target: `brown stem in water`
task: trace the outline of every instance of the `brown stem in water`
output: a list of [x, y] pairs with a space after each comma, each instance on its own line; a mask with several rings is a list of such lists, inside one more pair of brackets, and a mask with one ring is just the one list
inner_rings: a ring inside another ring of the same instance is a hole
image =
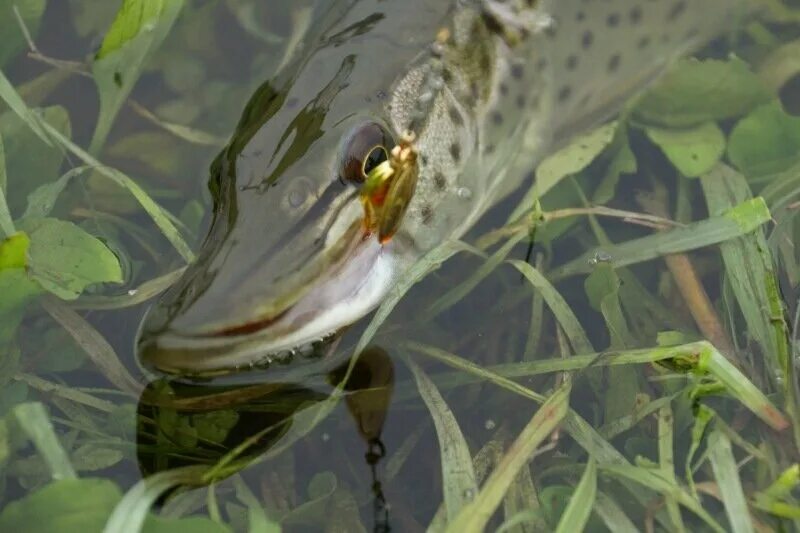
[[[735, 349], [724, 328], [716, 311], [713, 306], [690, 258], [687, 254], [664, 255], [664, 260], [700, 332], [722, 353], [730, 360], [734, 362]], [[638, 202], [644, 208], [659, 216], [668, 217], [668, 204], [666, 192], [663, 187], [658, 187], [653, 195], [639, 195]]]

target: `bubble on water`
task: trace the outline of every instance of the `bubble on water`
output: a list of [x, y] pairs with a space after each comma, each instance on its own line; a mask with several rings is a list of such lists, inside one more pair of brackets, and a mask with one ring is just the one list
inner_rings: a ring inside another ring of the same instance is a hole
[[588, 261], [589, 265], [594, 266], [601, 263], [609, 263], [614, 259], [611, 255], [604, 251], [598, 250]]
[[487, 419], [484, 425], [486, 430], [491, 430], [495, 429], [496, 425], [495, 421], [491, 419]]
[[471, 198], [472, 196], [472, 192], [469, 188], [463, 187], [459, 187], [456, 191], [457, 196], [461, 199], [467, 200]]
[[463, 495], [466, 500], [470, 500], [474, 499], [475, 495], [475, 490], [470, 488], [464, 491]]
[[138, 293], [138, 289], [131, 289], [127, 291], [127, 294], [130, 296], [134, 296]]
[[322, 434], [321, 438], [323, 442], [327, 442], [331, 439], [330, 435], [326, 432]]

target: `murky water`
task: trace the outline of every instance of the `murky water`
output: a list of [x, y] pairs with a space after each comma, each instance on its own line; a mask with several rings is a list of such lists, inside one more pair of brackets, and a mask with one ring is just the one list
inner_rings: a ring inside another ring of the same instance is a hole
[[[357, 531], [357, 521], [370, 530], [418, 531], [426, 527], [443, 501], [440, 450], [434, 426], [406, 362], [409, 357], [433, 376], [474, 454], [489, 442], [509, 443], [536, 412], [538, 404], [490, 383], [463, 384], [465, 376], [419, 353], [426, 346], [438, 347], [483, 367], [566, 357], [571, 350], [561, 330], [515, 267], [501, 266], [450, 307], [420, 322], [419, 317], [484, 263], [475, 255], [463, 252], [412, 289], [381, 328], [347, 384], [347, 396], [305, 436], [294, 437], [315, 415], [347, 367], [297, 383], [276, 383], [268, 371], [247, 375], [244, 386], [225, 379], [192, 384], [170, 383], [139, 368], [134, 351], [134, 338], [148, 302], [117, 309], [84, 309], [79, 312], [103, 335], [138, 385], [139, 395], [118, 391], [45, 311], [31, 308], [18, 336], [20, 358], [0, 397], [3, 407], [28, 399], [43, 401], [81, 476], [111, 478], [124, 490], [146, 475], [185, 465], [224, 465], [211, 474], [223, 519], [237, 529], [245, 529], [246, 511], [230, 476], [239, 473], [264, 507], [286, 516], [287, 530], [318, 530], [336, 520], [341, 531]], [[131, 176], [180, 220], [196, 247], [204, 234], [210, 202], [206, 187], [209, 166], [221, 147], [182, 140], [142, 116], [136, 104], [166, 121], [187, 125], [223, 141], [233, 130], [250, 95], [280, 64], [306, 2], [263, 3], [242, 1], [191, 2], [154, 58], [115, 122], [101, 160]], [[96, 291], [104, 296], [118, 295], [123, 303], [141, 283], [181, 267], [184, 263], [129, 195], [95, 175], [73, 180], [58, 203], [53, 216], [73, 220], [105, 240], [124, 259], [126, 284]], [[698, 333], [661, 259], [629, 268], [620, 283], [627, 300], [650, 298], [640, 316], [626, 306], [630, 332], [621, 338], [609, 333], [601, 307], [589, 301], [583, 276], [566, 279], [557, 285], [597, 350], [654, 346], [659, 331], [680, 330], [692, 341]], [[684, 383], [648, 365], [588, 369], [577, 376], [570, 404], [627, 457], [658, 458], [657, 423], [651, 417], [629, 433], [615, 433], [611, 425], [667, 393], [676, 393]], [[81, 62], [95, 50], [116, 10], [88, 0], [50, 1], [35, 41], [42, 57]], [[643, 173], [624, 176], [613, 197], [614, 208], [644, 211], [636, 193], [661, 180], [683, 220], [705, 218], [702, 191], [680, 183], [662, 152], [639, 136], [632, 147], [640, 164], [654, 180], [648, 184]], [[554, 221], [538, 232], [532, 248], [526, 238], [510, 250], [508, 259], [528, 260], [544, 271], [596, 247], [598, 236], [583, 217]], [[92, 80], [76, 72], [46, 88], [27, 92], [30, 105], [64, 107], [69, 114], [73, 142], [89, 145], [99, 104]], [[554, 451], [544, 453], [535, 476], [554, 521], [582, 470], [574, 460], [583, 455], [572, 439], [562, 433]], [[21, 153], [8, 159], [9, 202], [13, 215], [22, 212], [28, 192], [78, 163], [73, 157], [46, 153], [56, 161], [40, 169], [27, 163]], [[5, 483], [5, 501], [18, 499], [48, 481], [44, 469], [35, 465], [32, 453], [11, 464]], [[547, 198], [545, 208], [581, 207], [607, 169], [598, 164]], [[692, 255], [712, 302], [725, 299], [717, 249], [706, 248]], [[52, 70], [45, 58], [20, 55], [3, 69], [18, 88]], [[613, 242], [649, 235], [653, 229], [604, 218], [602, 228]], [[504, 224], [518, 197], [496, 207], [469, 235], [468, 242]], [[169, 512], [193, 511], [207, 504], [204, 488], [163, 503]], [[344, 364], [372, 317], [350, 327], [334, 349]], [[533, 373], [518, 380], [533, 391], [545, 393], [563, 378]], [[676, 432], [685, 440], [693, 422], [688, 401], [675, 408]], [[723, 39], [706, 55], [724, 58], [731, 48]], [[787, 108], [800, 102], [796, 90], [786, 89]], [[614, 262], [614, 256], [599, 252], [593, 266]], [[617, 498], [626, 509], [636, 504], [629, 492]], [[483, 452], [489, 465], [498, 457], [491, 447]]]

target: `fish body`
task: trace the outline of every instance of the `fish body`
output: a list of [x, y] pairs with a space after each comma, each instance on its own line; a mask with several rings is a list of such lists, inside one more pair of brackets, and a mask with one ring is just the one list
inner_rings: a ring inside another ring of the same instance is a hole
[[[210, 185], [215, 203], [211, 228], [197, 260], [149, 312], [139, 336], [139, 354], [145, 365], [172, 374], [203, 376], [305, 356], [322, 340], [373, 310], [402, 274], [428, 250], [467, 231], [487, 209], [520, 187], [535, 164], [565, 141], [617, 113], [625, 101], [656, 78], [670, 63], [733, 26], [746, 0], [343, 0], [320, 3], [321, 8], [294, 59], [254, 94], [231, 141], [213, 164]], [[370, 169], [384, 160], [394, 144], [409, 134], [413, 140], [416, 183], [396, 232], [383, 242], [366, 231], [359, 193]]]

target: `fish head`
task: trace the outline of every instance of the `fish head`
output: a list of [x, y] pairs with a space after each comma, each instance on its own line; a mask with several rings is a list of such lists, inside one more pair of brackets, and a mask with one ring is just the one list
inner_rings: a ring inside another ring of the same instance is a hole
[[229, 146], [214, 161], [210, 183], [214, 204], [212, 226], [197, 258], [181, 278], [150, 309], [141, 326], [137, 343], [139, 358], [145, 367], [165, 373], [198, 377], [213, 376], [255, 366], [261, 367], [300, 359], [312, 361], [325, 341], [375, 308], [391, 288], [401, 270], [420, 255], [402, 227], [391, 238], [379, 237], [365, 222], [365, 206], [362, 191], [367, 174], [376, 166], [387, 163], [404, 132], [393, 116], [389, 87], [414, 50], [407, 51], [405, 58], [390, 55], [396, 44], [376, 40], [370, 49], [382, 59], [375, 64], [348, 52], [348, 46], [364, 47], [366, 43], [328, 44], [258, 89], [250, 101]]

